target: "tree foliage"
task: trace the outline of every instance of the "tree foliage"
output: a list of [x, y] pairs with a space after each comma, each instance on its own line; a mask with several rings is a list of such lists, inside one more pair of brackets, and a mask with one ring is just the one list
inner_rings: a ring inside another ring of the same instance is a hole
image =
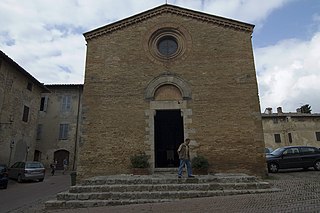
[[209, 165], [208, 161], [205, 157], [201, 156], [196, 156], [198, 157], [194, 157], [191, 162], [192, 166], [192, 168], [199, 169], [208, 169]]
[[144, 153], [139, 153], [141, 154], [136, 154], [130, 158], [131, 164], [132, 167], [135, 168], [148, 168], [150, 166], [148, 161], [149, 157]]
[[308, 104], [306, 104], [300, 107], [301, 114], [302, 113], [306, 113], [311, 114], [311, 112], [312, 110], [310, 105]]

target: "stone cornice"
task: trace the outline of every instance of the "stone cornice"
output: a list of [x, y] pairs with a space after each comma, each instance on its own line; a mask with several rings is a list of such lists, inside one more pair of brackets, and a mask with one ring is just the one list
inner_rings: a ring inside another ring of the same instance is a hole
[[307, 113], [270, 113], [272, 114], [261, 113], [261, 115], [263, 118], [267, 118], [284, 117], [320, 117], [320, 113], [315, 113], [311, 114]]
[[204, 22], [211, 23], [214, 25], [220, 26], [226, 28], [228, 28], [239, 31], [244, 31], [249, 33], [253, 32], [254, 25], [234, 20], [212, 15], [179, 7], [166, 4], [155, 8], [136, 15], [130, 17], [116, 22], [85, 33], [84, 34], [85, 38], [87, 41], [94, 38], [98, 37], [102, 35], [110, 33], [114, 31], [119, 30], [124, 28], [146, 20], [153, 17], [166, 13], [169, 13], [182, 16], [192, 18]]

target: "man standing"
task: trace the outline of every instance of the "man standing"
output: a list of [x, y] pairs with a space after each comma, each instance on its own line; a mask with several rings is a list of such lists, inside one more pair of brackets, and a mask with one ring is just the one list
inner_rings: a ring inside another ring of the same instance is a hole
[[180, 165], [178, 169], [178, 178], [180, 178], [182, 177], [182, 173], [184, 165], [188, 166], [187, 167], [188, 178], [189, 177], [195, 177], [192, 174], [191, 162], [190, 161], [189, 147], [190, 139], [189, 138], [185, 139], [185, 142], [180, 145], [177, 151], [178, 151], [178, 153], [180, 161]]
[[56, 161], [54, 161], [51, 165], [50, 163], [51, 173], [52, 176], [55, 174], [56, 164], [57, 166]]
[[68, 160], [65, 158], [63, 161], [63, 173], [64, 175], [67, 169], [68, 164]]

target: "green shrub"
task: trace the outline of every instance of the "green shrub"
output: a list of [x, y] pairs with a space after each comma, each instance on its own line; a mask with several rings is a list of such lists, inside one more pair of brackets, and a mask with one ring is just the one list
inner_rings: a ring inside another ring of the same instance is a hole
[[198, 157], [194, 157], [191, 162], [192, 166], [192, 168], [197, 169], [208, 169], [209, 165], [208, 161], [205, 157], [201, 156], [196, 156]]
[[132, 169], [133, 168], [148, 168], [150, 166], [148, 161], [149, 157], [144, 153], [139, 153], [141, 154], [136, 154], [130, 158], [131, 162]]

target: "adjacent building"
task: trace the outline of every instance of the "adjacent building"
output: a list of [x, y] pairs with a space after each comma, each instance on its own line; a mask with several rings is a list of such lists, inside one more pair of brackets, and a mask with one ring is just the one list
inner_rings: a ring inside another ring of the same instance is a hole
[[44, 85], [36, 79], [4, 53], [0, 50], [0, 163], [4, 163], [10, 165], [17, 161], [34, 160], [43, 162], [48, 168], [50, 163], [57, 162], [57, 169], [62, 169], [62, 163], [64, 159], [68, 160], [70, 169], [76, 170], [77, 150], [80, 138], [80, 127], [83, 86], [83, 84], [53, 85]]
[[311, 146], [320, 147], [320, 114], [316, 113], [312, 114], [298, 112], [291, 112], [287, 113], [283, 112], [281, 107], [277, 107], [277, 112], [273, 112], [271, 108], [267, 108], [264, 113], [262, 113], [263, 128], [265, 145], [273, 149], [284, 146], [299, 145], [306, 145]]
[[74, 170], [76, 169], [77, 150], [80, 137], [80, 127], [83, 86], [82, 84], [72, 84], [64, 85], [58, 84], [60, 85], [45, 85], [50, 91], [50, 93], [43, 93], [41, 97], [39, 112], [39, 118], [37, 126], [36, 145], [37, 149], [41, 151], [41, 160], [47, 167], [51, 163], [57, 163], [57, 169], [63, 169], [63, 160], [66, 158], [69, 164], [69, 169]]
[[46, 87], [0, 50], [0, 162], [11, 165], [14, 161], [35, 160], [40, 160], [41, 151], [39, 151], [35, 144], [40, 102], [41, 95], [49, 93], [49, 91]]

